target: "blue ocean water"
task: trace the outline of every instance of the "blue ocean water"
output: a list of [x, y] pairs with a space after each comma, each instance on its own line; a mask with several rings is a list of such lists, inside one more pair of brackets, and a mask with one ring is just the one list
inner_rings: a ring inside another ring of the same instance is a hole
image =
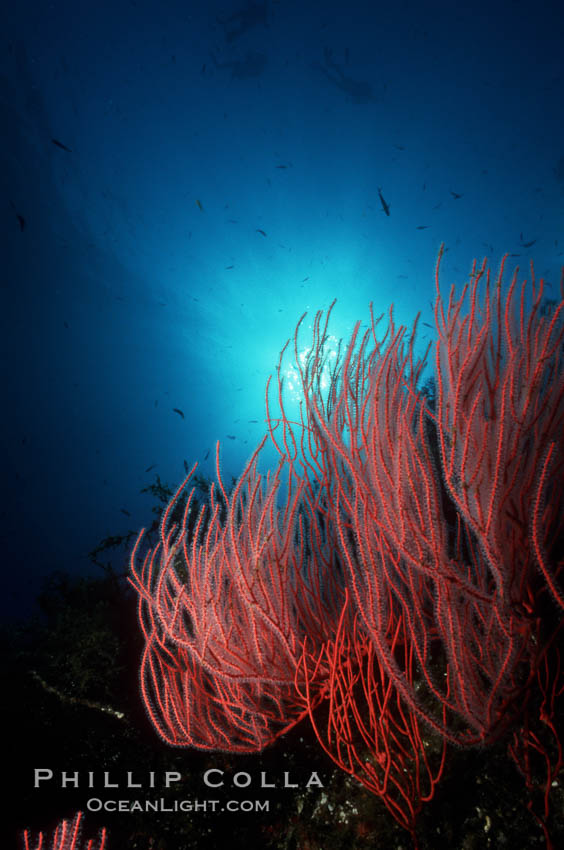
[[442, 270], [444, 288], [465, 283], [474, 257], [489, 257], [494, 272], [507, 251], [509, 272], [517, 265], [528, 275], [530, 259], [555, 294], [564, 260], [564, 17], [561, 3], [489, 2], [307, 2], [156, 2], [149, 0], [41, 4], [23, 1], [4, 10], [0, 36], [2, 303], [2, 610], [6, 616], [28, 612], [44, 577], [57, 568], [81, 575], [93, 570], [87, 555], [103, 538], [141, 528], [150, 521], [153, 501], [140, 491], [158, 476], [175, 486], [196, 460], [200, 474], [213, 476], [217, 440], [223, 477], [237, 476], [265, 431], [265, 384], [304, 310], [303, 348], [315, 312], [337, 300], [330, 329], [334, 338], [347, 340], [356, 320], [369, 322], [369, 303], [409, 326], [421, 311], [420, 350], [433, 338], [434, 267], [441, 242], [447, 247]]

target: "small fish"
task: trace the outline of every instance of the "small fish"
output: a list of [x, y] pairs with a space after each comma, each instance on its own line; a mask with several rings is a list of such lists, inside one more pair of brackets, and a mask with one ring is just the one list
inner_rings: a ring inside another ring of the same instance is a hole
[[382, 207], [383, 210], [387, 216], [390, 216], [390, 206], [385, 200], [382, 194], [381, 188], [379, 186], [378, 188], [378, 193], [379, 197]]
[[309, 276], [308, 276], [301, 280], [302, 283], [307, 281], [309, 280]]
[[156, 464], [152, 464], [147, 468], [145, 470], [146, 473], [149, 472], [156, 467]]
[[158, 400], [159, 399], [155, 400], [154, 405], [155, 409], [158, 405]]
[[19, 223], [20, 231], [23, 232], [25, 228], [26, 224], [25, 218], [20, 214], [19, 214], [13, 201], [10, 199], [10, 205], [14, 212]]
[[187, 462], [185, 458], [183, 461], [185, 472], [187, 475], [189, 472], [189, 467]]
[[210, 450], [208, 449], [204, 457], [204, 461], [208, 459], [210, 452]]
[[228, 439], [233, 440], [237, 439], [236, 438], [236, 436], [232, 435], [228, 435], [230, 434], [226, 435]]
[[129, 512], [123, 508], [119, 510], [125, 515], [129, 517], [131, 516], [130, 512]]
[[226, 270], [229, 270], [234, 268], [234, 265], [230, 265], [225, 267]]
[[71, 149], [62, 143], [58, 140], [52, 137], [51, 141], [54, 145], [67, 152], [72, 152], [72, 149]]
[[522, 247], [526, 248], [530, 247], [536, 243], [537, 239], [531, 240], [533, 241], [525, 242], [523, 240], [523, 235], [521, 232], [520, 237], [520, 243]]
[[186, 419], [185, 418], [184, 412], [180, 409], [176, 408], [173, 408], [173, 412], [174, 412], [181, 416], [182, 419]]
[[430, 324], [426, 322], [422, 322], [422, 324], [426, 327], [433, 329], [434, 329], [433, 325]]
[[430, 227], [427, 225], [421, 225], [416, 227], [417, 230], [422, 230], [427, 229]]
[[454, 199], [459, 199], [463, 197], [463, 195], [452, 191], [450, 191], [450, 193]]
[[258, 423], [258, 420], [254, 419], [248, 420], [249, 423], [254, 423], [254, 424]]
[[265, 237], [267, 236], [266, 232], [264, 230], [260, 229], [257, 228], [256, 231], [257, 232], [261, 234]]
[[204, 208], [201, 201], [198, 199], [197, 198], [195, 202], [201, 212], [204, 212]]
[[281, 164], [276, 166], [277, 169], [287, 169], [288, 166], [283, 164]]

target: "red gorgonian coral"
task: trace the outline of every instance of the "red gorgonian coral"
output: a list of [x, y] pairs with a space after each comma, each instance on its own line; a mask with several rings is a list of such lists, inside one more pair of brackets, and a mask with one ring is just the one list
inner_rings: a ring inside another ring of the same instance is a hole
[[83, 817], [82, 812], [78, 812], [72, 820], [62, 820], [56, 828], [52, 837], [52, 841], [49, 845], [42, 831], [34, 840], [26, 829], [23, 834], [24, 850], [106, 850], [106, 830], [102, 829], [98, 838], [81, 841], [82, 823]]
[[[277, 416], [266, 392], [269, 435], [280, 456], [279, 468], [263, 477], [258, 470], [259, 445], [231, 494], [226, 492], [217, 468], [219, 489], [194, 522], [189, 495], [180, 522], [170, 522], [187, 479], [163, 515], [158, 546], [138, 565], [139, 538], [131, 560], [145, 642], [142, 669], [142, 697], [156, 729], [168, 743], [241, 752], [259, 750], [308, 713], [320, 743], [337, 764], [381, 797], [396, 819], [414, 835], [416, 814], [442, 774], [447, 745], [488, 744], [511, 729], [510, 752], [530, 783], [534, 754], [540, 754], [545, 773], [545, 823], [550, 784], [564, 763], [555, 717], [564, 692], [559, 652], [564, 604], [562, 542], [564, 534], [564, 277], [559, 301], [543, 301], [543, 281], [517, 284], [517, 271], [504, 291], [504, 263], [493, 281], [485, 263], [473, 266], [469, 283], [457, 299], [452, 289], [446, 305], [437, 286], [442, 248], [436, 270], [434, 393], [420, 385], [428, 354], [415, 358], [416, 321], [411, 333], [390, 320], [381, 339], [376, 318], [362, 335], [359, 322], [343, 355], [332, 364], [326, 386], [328, 314], [315, 316], [312, 341], [305, 360], [299, 356], [300, 319], [294, 338], [295, 369], [300, 377], [302, 400], [297, 418], [286, 413], [282, 374], [287, 345], [278, 364]], [[546, 734], [533, 730], [536, 715]], [[324, 722], [316, 709], [325, 701]]]

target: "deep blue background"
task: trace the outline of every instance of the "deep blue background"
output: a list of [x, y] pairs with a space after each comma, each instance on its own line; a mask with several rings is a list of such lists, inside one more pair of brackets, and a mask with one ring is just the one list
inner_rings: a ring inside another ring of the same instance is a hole
[[[0, 42], [2, 297], [2, 612], [27, 611], [45, 573], [62, 567], [76, 574], [88, 570], [88, 553], [105, 535], [120, 534], [150, 521], [152, 500], [139, 492], [158, 474], [174, 485], [184, 476], [184, 460], [211, 476], [215, 441], [221, 440], [222, 473], [236, 476], [264, 432], [264, 386], [302, 311], [325, 308], [338, 297], [331, 331], [346, 338], [356, 319], [367, 320], [370, 300], [381, 313], [394, 301], [396, 319], [410, 324], [418, 310], [432, 324], [433, 270], [440, 243], [446, 242], [443, 285], [465, 282], [473, 257], [489, 254], [494, 270], [505, 252], [527, 272], [530, 257], [556, 291], [564, 254], [564, 16], [561, 2], [331, 2], [267, 2], [265, 21], [229, 17], [250, 6], [237, 2], [76, 1], [22, 2], [3, 9]], [[378, 196], [378, 186], [391, 209], [386, 217]]]

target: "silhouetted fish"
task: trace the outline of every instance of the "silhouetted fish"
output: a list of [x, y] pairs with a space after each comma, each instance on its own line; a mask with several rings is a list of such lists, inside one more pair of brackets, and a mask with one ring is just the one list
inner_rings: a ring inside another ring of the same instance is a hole
[[523, 239], [523, 235], [524, 234], [520, 233], [520, 243], [522, 247], [526, 248], [530, 247], [536, 243], [537, 239], [532, 240], [528, 242], [524, 242]]
[[173, 408], [173, 412], [175, 412], [180, 415], [184, 420], [185, 417], [183, 411], [177, 408]]
[[52, 138], [51, 141], [54, 145], [67, 152], [72, 152], [72, 149], [71, 149], [59, 141], [59, 140]]
[[26, 224], [25, 218], [20, 214], [19, 214], [13, 201], [10, 199], [10, 205], [14, 212], [19, 223], [20, 231], [23, 232], [25, 228]]
[[382, 194], [381, 190], [382, 189], [378, 187], [378, 193], [379, 197], [382, 207], [383, 210], [387, 216], [390, 216], [390, 206], [385, 200]]

